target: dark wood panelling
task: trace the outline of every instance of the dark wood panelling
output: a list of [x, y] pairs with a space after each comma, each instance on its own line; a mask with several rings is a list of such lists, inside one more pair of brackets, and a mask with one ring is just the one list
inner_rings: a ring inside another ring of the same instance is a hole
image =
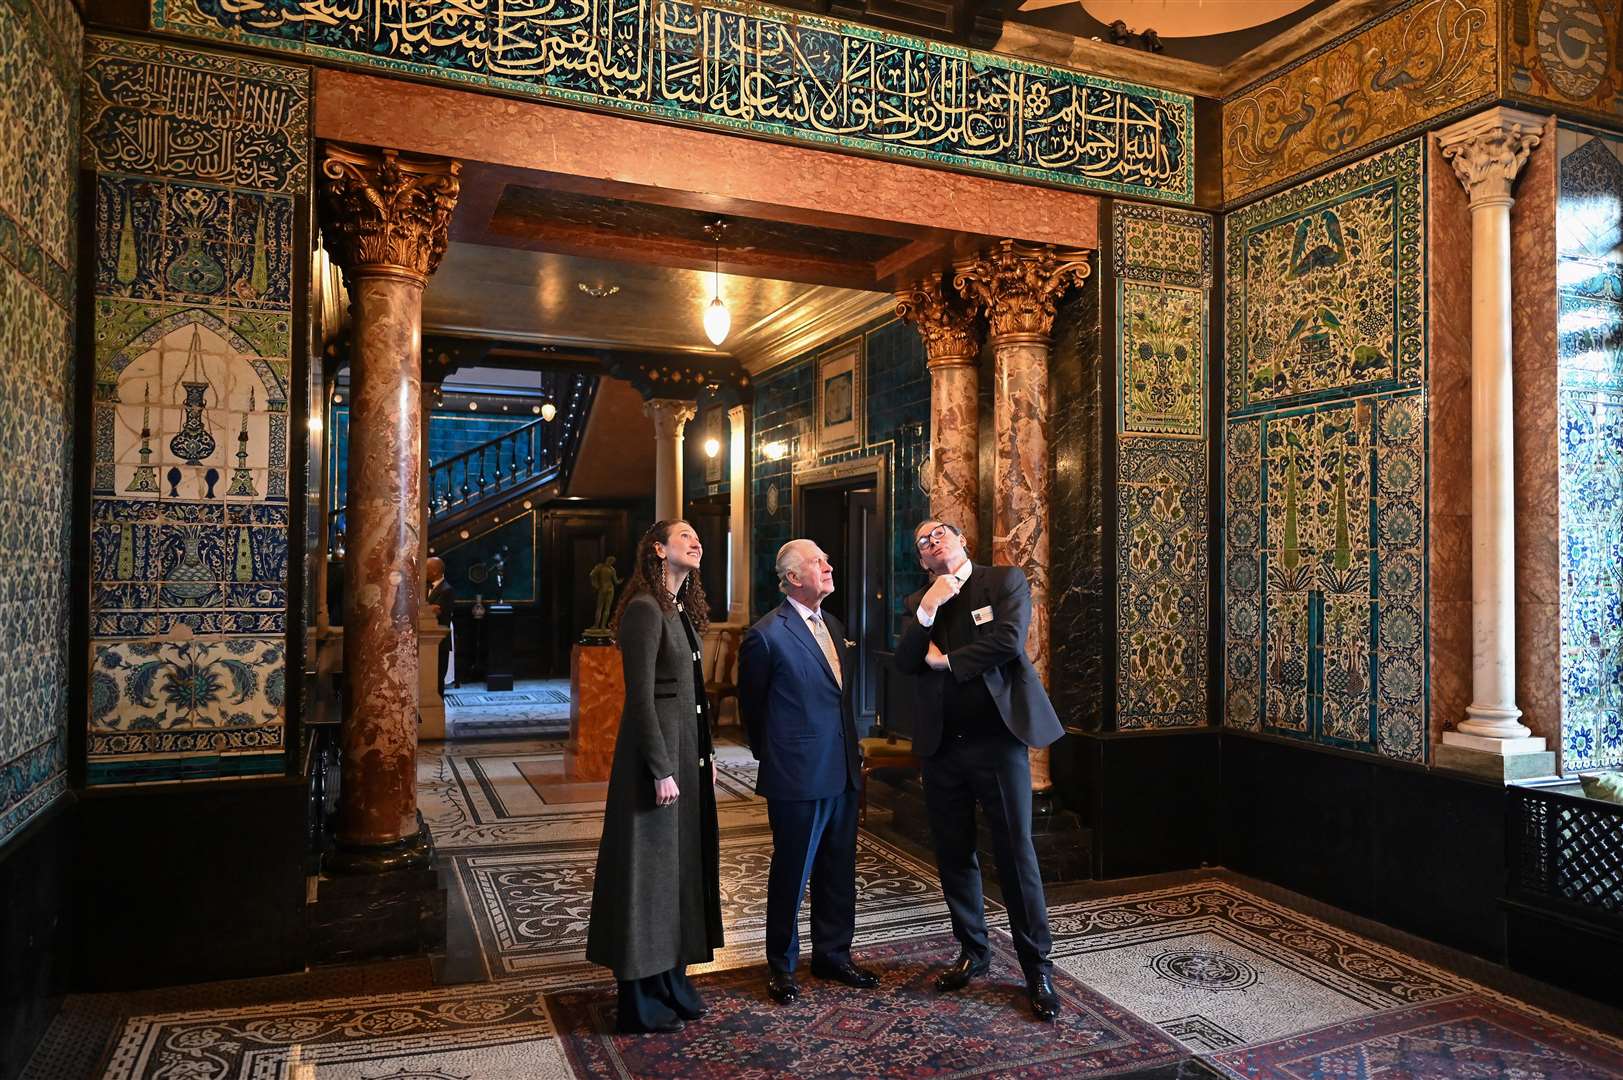
[[71, 868], [75, 860], [75, 818], [71, 797], [64, 797], [0, 849], [0, 1080], [10, 1080], [19, 1075], [68, 990], [74, 926], [69, 898]]

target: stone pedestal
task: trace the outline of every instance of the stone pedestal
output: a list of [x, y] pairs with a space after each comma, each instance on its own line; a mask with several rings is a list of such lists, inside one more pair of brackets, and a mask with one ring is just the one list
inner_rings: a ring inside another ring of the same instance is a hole
[[[1492, 781], [1506, 783], [1556, 775], [1555, 752], [1544, 749], [1545, 740], [1541, 738], [1513, 740], [1522, 746], [1503, 751], [1498, 747], [1486, 748], [1458, 745], [1458, 739], [1450, 739], [1454, 732], [1444, 734], [1444, 743], [1435, 750], [1434, 764], [1437, 768], [1460, 772]], [[1505, 740], [1486, 740], [1497, 744]]]
[[576, 646], [572, 648], [570, 736], [565, 753], [565, 774], [571, 782], [606, 781], [609, 776], [625, 698], [624, 677], [620, 650], [615, 646]]
[[418, 710], [420, 719], [418, 733], [420, 740], [443, 740], [446, 736], [446, 717], [444, 703], [438, 683], [438, 655], [440, 643], [451, 633], [449, 627], [441, 625], [430, 615], [420, 623], [418, 632], [419, 702]]

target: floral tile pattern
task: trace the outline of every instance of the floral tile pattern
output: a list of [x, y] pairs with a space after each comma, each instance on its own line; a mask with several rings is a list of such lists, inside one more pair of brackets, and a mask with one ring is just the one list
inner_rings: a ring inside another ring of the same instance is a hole
[[1427, 753], [1426, 632], [1426, 480], [1424, 215], [1421, 143], [1411, 142], [1232, 214], [1228, 234], [1225, 476], [1226, 724], [1412, 761], [1424, 761]]
[[81, 161], [94, 172], [95, 355], [91, 535], [92, 666], [88, 779], [91, 784], [139, 782], [281, 770], [288, 557], [288, 459], [295, 198], [307, 187], [308, 72], [296, 68], [99, 36], [88, 43]]
[[0, 607], [0, 846], [65, 792], [68, 641], [66, 581], [71, 507], [75, 238], [77, 179], [72, 133], [76, 129], [82, 31], [78, 12], [68, 0], [5, 0], [0, 3], [0, 94], [7, 122], [0, 124], [0, 349], [6, 358], [0, 365], [0, 550], [10, 567]]
[[1568, 772], [1623, 765], [1623, 140], [1578, 129], [1558, 129], [1560, 184], [1557, 211], [1558, 275], [1558, 439], [1559, 455], [1562, 762]]
[[1199, 726], [1207, 722], [1208, 694], [1208, 495], [1206, 375], [1213, 268], [1213, 222], [1207, 214], [1118, 202], [1113, 209], [1114, 261], [1117, 283], [1118, 382], [1117, 725], [1123, 729]]

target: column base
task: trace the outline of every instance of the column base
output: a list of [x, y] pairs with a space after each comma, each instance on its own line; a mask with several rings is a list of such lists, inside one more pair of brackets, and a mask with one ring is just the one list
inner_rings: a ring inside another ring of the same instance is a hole
[[1487, 736], [1462, 730], [1444, 732], [1442, 739], [1444, 745], [1504, 756], [1545, 753], [1547, 746], [1545, 738], [1528, 735], [1516, 737]]
[[[1491, 740], [1445, 732], [1443, 745], [1438, 747], [1434, 757], [1435, 767], [1464, 773], [1495, 782], [1505, 783], [1554, 775], [1555, 770], [1555, 752], [1544, 750], [1545, 740], [1541, 738], [1514, 740]], [[1524, 749], [1478, 748], [1474, 743], [1493, 743], [1510, 742], [1537, 745]]]
[[313, 891], [306, 909], [310, 961], [314, 964], [347, 963], [441, 952], [445, 949], [447, 893], [432, 862], [434, 844], [426, 825], [409, 841], [429, 856], [423, 865], [399, 863], [378, 869], [375, 860], [360, 859], [362, 867], [341, 866], [351, 851], [330, 851], [324, 862], [324, 872], [312, 882]]
[[432, 867], [436, 855], [430, 832], [418, 810], [418, 830], [412, 835], [387, 844], [367, 845], [349, 844], [340, 839], [333, 849], [323, 857], [322, 866], [324, 872], [335, 875], [355, 875], [378, 874]]

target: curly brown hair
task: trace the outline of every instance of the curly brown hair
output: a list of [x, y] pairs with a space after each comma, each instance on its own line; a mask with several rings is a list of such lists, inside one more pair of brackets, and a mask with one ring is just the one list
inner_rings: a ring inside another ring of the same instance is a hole
[[696, 631], [702, 634], [709, 625], [709, 605], [697, 570], [689, 573], [675, 597], [666, 586], [665, 562], [655, 551], [655, 544], [666, 544], [672, 530], [679, 525], [692, 525], [683, 518], [657, 521], [644, 533], [637, 546], [632, 573], [614, 614], [612, 624], [617, 634], [628, 603], [637, 595], [645, 592], [653, 596], [664, 614], [672, 613], [680, 600]]

